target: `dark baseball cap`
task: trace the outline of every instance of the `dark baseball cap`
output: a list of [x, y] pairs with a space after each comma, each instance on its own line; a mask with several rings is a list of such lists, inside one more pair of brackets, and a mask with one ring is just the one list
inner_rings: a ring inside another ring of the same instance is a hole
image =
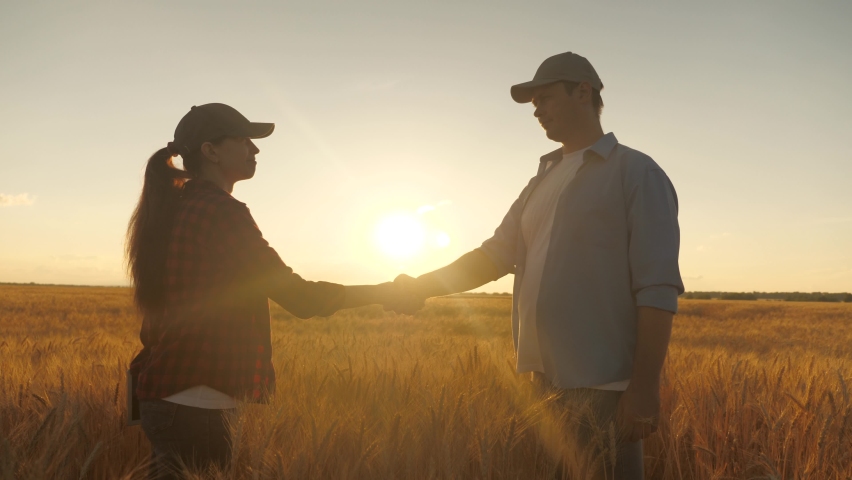
[[268, 137], [274, 131], [274, 124], [251, 122], [234, 108], [220, 103], [211, 103], [193, 107], [181, 120], [174, 131], [174, 141], [169, 144], [168, 148], [171, 153], [185, 155], [199, 150], [204, 143], [223, 137], [245, 137], [253, 139]]
[[592, 88], [598, 91], [604, 89], [600, 78], [591, 64], [586, 58], [571, 52], [566, 52], [549, 57], [543, 61], [534, 76], [533, 80], [512, 86], [510, 92], [513, 99], [519, 103], [527, 103], [532, 101], [533, 91], [538, 87], [557, 82], [566, 81], [579, 83], [584, 82], [589, 82]]

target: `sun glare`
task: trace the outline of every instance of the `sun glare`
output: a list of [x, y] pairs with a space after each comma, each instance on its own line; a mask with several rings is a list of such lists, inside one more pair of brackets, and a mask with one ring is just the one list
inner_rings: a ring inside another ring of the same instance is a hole
[[396, 258], [403, 258], [412, 256], [417, 253], [422, 249], [425, 238], [425, 230], [422, 224], [416, 219], [411, 216], [405, 215], [395, 215], [386, 218], [378, 224], [375, 235], [378, 244], [382, 251], [386, 254]]
[[444, 232], [440, 232], [436, 235], [435, 239], [436, 245], [441, 248], [443, 248], [449, 246], [450, 242], [450, 238], [448, 234]]

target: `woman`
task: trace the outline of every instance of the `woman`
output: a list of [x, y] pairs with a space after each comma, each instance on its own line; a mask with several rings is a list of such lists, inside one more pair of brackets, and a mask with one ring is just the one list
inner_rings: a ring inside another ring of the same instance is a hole
[[[177, 125], [173, 141], [148, 159], [141, 197], [128, 226], [127, 254], [136, 304], [144, 315], [140, 336], [144, 348], [131, 363], [131, 375], [137, 377], [136, 394], [139, 400], [141, 424], [152, 445], [154, 463], [150, 474], [158, 479], [175, 474], [181, 463], [203, 467], [212, 463], [223, 467], [230, 457], [229, 434], [224, 417], [235, 410], [236, 400], [267, 403], [274, 389], [268, 297], [299, 318], [330, 315], [339, 309], [400, 300], [392, 283], [370, 286], [345, 286], [331, 283], [305, 281], [288, 268], [263, 238], [245, 205], [230, 196], [234, 183], [254, 177], [258, 149], [252, 140], [271, 135], [275, 124], [250, 122], [234, 109], [221, 103], [194, 106]], [[172, 157], [180, 154], [185, 169], [174, 168]]]

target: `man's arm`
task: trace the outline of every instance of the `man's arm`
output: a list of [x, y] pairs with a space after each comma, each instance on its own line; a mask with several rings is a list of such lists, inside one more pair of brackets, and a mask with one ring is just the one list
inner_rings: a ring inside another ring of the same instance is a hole
[[501, 277], [494, 263], [479, 248], [465, 254], [451, 264], [406, 282], [404, 275], [399, 277], [400, 283], [416, 291], [419, 295], [427, 298], [464, 292], [476, 288]]
[[[533, 185], [534, 177], [513, 203], [492, 237], [485, 241], [482, 246], [465, 254], [449, 265], [414, 279], [406, 275], [400, 275], [394, 282], [425, 298], [446, 295], [468, 291], [500, 278], [509, 273], [513, 273], [516, 262], [515, 256], [517, 251], [516, 246], [521, 215], [526, 195]], [[396, 305], [388, 305], [391, 309], [399, 311]]]
[[449, 265], [415, 278], [402, 274], [395, 279], [394, 285], [398, 287], [396, 296], [387, 302], [383, 302], [386, 310], [392, 310], [398, 313], [413, 314], [424, 306], [426, 298], [464, 292], [480, 286], [501, 277], [492, 261], [483, 253], [477, 249], [464, 255]]
[[667, 352], [670, 339], [674, 313], [652, 307], [638, 307], [637, 336], [637, 342], [634, 356], [633, 371], [631, 377], [631, 385], [636, 385], [637, 388], [658, 390], [660, 385], [660, 375]]
[[635, 442], [650, 435], [657, 430], [660, 410], [660, 375], [666, 355], [672, 329], [673, 313], [651, 307], [638, 307], [637, 332], [637, 341], [634, 355], [633, 370], [628, 389], [623, 394], [619, 404], [617, 417], [620, 430], [627, 442]]
[[627, 441], [636, 441], [656, 432], [660, 411], [660, 375], [670, 339], [673, 316], [677, 309], [677, 296], [684, 291], [678, 265], [679, 243], [678, 208], [675, 190], [665, 173], [649, 158], [646, 162], [635, 162], [627, 185], [628, 225], [630, 234], [629, 255], [632, 288], [636, 299], [637, 313], [637, 335], [632, 374], [629, 385], [619, 401], [617, 421]]

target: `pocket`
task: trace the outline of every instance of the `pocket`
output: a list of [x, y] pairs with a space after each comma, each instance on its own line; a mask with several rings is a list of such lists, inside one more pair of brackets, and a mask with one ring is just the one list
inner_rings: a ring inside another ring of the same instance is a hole
[[173, 424], [178, 405], [174, 403], [163, 400], [150, 400], [140, 402], [140, 410], [141, 422], [143, 429], [148, 436], [153, 436], [171, 427]]

